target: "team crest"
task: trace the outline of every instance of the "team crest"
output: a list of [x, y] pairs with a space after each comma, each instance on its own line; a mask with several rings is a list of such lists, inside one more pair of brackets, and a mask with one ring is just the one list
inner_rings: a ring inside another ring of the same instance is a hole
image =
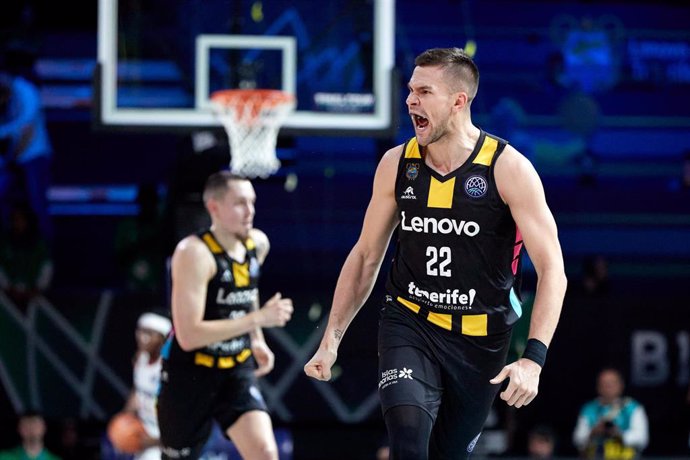
[[465, 193], [472, 198], [479, 198], [485, 195], [487, 191], [488, 186], [486, 180], [483, 176], [475, 175], [470, 177], [466, 180], [464, 185]]
[[420, 164], [418, 163], [408, 163], [405, 175], [410, 180], [415, 180], [417, 177], [419, 172]]

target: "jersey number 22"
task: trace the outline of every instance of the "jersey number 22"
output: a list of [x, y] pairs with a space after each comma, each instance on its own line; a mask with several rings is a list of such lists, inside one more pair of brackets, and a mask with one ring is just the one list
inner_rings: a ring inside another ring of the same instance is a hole
[[449, 247], [442, 247], [438, 248], [433, 246], [428, 246], [426, 250], [426, 256], [429, 257], [426, 265], [427, 269], [427, 275], [432, 276], [436, 276], [451, 277], [451, 271], [448, 267], [451, 262], [451, 251]]

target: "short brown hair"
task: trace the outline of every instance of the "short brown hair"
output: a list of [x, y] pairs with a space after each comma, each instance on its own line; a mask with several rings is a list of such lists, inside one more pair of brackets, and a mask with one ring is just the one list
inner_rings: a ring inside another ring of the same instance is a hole
[[227, 170], [223, 170], [212, 174], [207, 178], [203, 192], [203, 200], [205, 204], [211, 198], [219, 199], [223, 197], [229, 188], [228, 186], [230, 181], [247, 181], [248, 179], [233, 173]]
[[459, 48], [433, 48], [425, 51], [418, 55], [415, 60], [415, 65], [420, 67], [431, 66], [439, 66], [445, 70], [451, 78], [451, 89], [455, 90], [459, 89], [463, 89], [467, 92], [469, 100], [473, 100], [477, 93], [479, 81], [479, 72], [478, 68], [470, 56], [463, 50]]

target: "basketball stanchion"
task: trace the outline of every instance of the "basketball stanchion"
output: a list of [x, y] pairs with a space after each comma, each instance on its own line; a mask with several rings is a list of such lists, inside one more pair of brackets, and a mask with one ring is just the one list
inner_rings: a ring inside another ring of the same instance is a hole
[[222, 124], [228, 135], [231, 157], [230, 170], [237, 175], [249, 178], [265, 178], [277, 172], [281, 165], [276, 154], [276, 145], [278, 133], [287, 116], [295, 109], [296, 103], [294, 96], [281, 90], [261, 89], [231, 89], [213, 92], [210, 98], [213, 111]]

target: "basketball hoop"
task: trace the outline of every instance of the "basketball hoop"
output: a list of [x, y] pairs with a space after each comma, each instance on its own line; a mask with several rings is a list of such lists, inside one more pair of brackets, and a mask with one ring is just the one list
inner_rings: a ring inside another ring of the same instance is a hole
[[265, 178], [274, 173], [280, 168], [280, 162], [276, 155], [276, 144], [278, 132], [284, 121], [294, 109], [296, 104], [294, 96], [281, 90], [261, 89], [232, 89], [213, 92], [210, 97], [213, 110], [228, 134], [231, 152], [231, 172], [249, 178], [261, 177]]

